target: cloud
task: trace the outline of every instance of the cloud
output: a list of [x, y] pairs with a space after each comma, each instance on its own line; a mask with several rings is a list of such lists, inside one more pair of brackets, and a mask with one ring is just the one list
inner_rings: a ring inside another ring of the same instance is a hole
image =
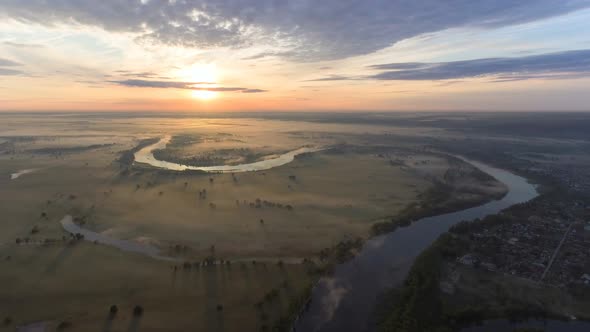
[[428, 65], [424, 63], [414, 62], [408, 62], [406, 63], [393, 63], [387, 64], [373, 65], [368, 67], [372, 69], [387, 70], [406, 70], [423, 68], [424, 67]]
[[[4, 76], [19, 75], [23, 74], [23, 72], [19, 70], [11, 68], [17, 66], [21, 66], [21, 64], [13, 61], [11, 60], [0, 58], [0, 76]], [[4, 67], [12, 67], [10, 68], [2, 68]]]
[[276, 52], [269, 51], [265, 52], [261, 52], [250, 56], [244, 57], [243, 56], [242, 60], [254, 60], [261, 59], [269, 57], [282, 57], [287, 58], [296, 56], [299, 54], [295, 51], [288, 51]]
[[114, 83], [119, 85], [131, 87], [138, 87], [161, 88], [189, 89], [193, 88], [192, 86], [199, 83], [171, 81], [153, 81], [137, 79], [129, 79], [125, 80], [117, 80], [109, 81], [110, 83]]
[[6, 41], [2, 44], [9, 46], [17, 48], [43, 48], [46, 46], [39, 44], [20, 43], [14, 42]]
[[6, 59], [0, 58], [0, 66], [5, 67], [19, 66], [22, 64]]
[[8, 69], [4, 68], [0, 68], [0, 76], [4, 76], [17, 75], [23, 74], [24, 73], [18, 70]]
[[[150, 71], [142, 72], [137, 72], [126, 70], [116, 70], [115, 72], [116, 76], [125, 77], [147, 78], [148, 79], [169, 79], [169, 78], [158, 74], [154, 72], [148, 72]], [[109, 75], [107, 76], [111, 76], [113, 75]], [[199, 84], [203, 84], [202, 82]]]
[[397, 63], [374, 65], [369, 68], [381, 70], [386, 69], [398, 69], [396, 70], [388, 70], [367, 77], [368, 79], [385, 80], [446, 80], [481, 77], [502, 75], [501, 80], [509, 80], [537, 78], [548, 78], [555, 77], [559, 78], [570, 77], [590, 76], [590, 50], [576, 50], [570, 51], [510, 58], [489, 58], [449, 62], [429, 63]]
[[508, 58], [488, 58], [447, 62], [423, 62], [393, 63], [373, 65], [366, 67], [372, 70], [379, 70], [379, 73], [365, 76], [354, 76], [332, 75], [306, 81], [310, 82], [358, 80], [398, 80], [403, 81], [438, 80], [443, 81], [439, 86], [461, 83], [460, 79], [483, 77], [490, 77], [492, 82], [504, 82], [534, 79], [566, 79], [590, 77], [590, 50], [575, 50], [569, 51]]
[[194, 82], [172, 81], [158, 81], [135, 79], [129, 79], [125, 80], [113, 80], [108, 82], [129, 87], [161, 88], [167, 88], [180, 89], [204, 91], [227, 92], [257, 93], [266, 92], [268, 90], [246, 88], [242, 87], [200, 87], [196, 85], [213, 84], [209, 82]]
[[360, 79], [357, 77], [346, 76], [338, 75], [330, 75], [325, 77], [314, 79], [306, 80], [303, 82], [313, 82], [332, 81], [336, 81], [353, 80]]
[[254, 45], [262, 45], [278, 51], [268, 51], [250, 57], [280, 56], [302, 61], [329, 60], [370, 53], [389, 46], [401, 40], [427, 33], [462, 27], [494, 28], [533, 21], [567, 13], [590, 7], [590, 0], [545, 0], [525, 1], [503, 0], [454, 0], [450, 1], [430, 0], [321, 0], [278, 1], [274, 0], [153, 0], [149, 1], [91, 0], [2, 0], [0, 4], [0, 16], [49, 26], [63, 23], [96, 26], [112, 32], [128, 32], [136, 34], [138, 41], [199, 48], [218, 47], [242, 48]]

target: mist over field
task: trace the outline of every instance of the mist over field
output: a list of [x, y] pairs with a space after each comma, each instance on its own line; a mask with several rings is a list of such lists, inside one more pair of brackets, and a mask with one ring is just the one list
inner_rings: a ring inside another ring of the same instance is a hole
[[518, 331], [581, 332], [590, 328], [590, 0], [533, 1], [341, 0], [130, 0], [2, 0], [0, 10], [0, 332], [127, 331], [452, 332]]

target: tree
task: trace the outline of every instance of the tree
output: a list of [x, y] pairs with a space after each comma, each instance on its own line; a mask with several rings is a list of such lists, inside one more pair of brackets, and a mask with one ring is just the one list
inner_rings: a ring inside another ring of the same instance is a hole
[[70, 322], [66, 321], [62, 321], [58, 324], [57, 329], [58, 330], [63, 330], [68, 328], [71, 327], [72, 324]]
[[144, 310], [142, 306], [138, 305], [136, 305], [133, 310], [133, 316], [135, 317], [139, 317], [143, 315]]
[[110, 316], [115, 316], [118, 312], [118, 306], [116, 305], [111, 305], [110, 309], [109, 310]]

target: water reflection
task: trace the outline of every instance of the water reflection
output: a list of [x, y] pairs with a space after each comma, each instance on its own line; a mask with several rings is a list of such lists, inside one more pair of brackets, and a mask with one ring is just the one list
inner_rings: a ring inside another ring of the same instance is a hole
[[21, 170], [17, 172], [11, 174], [10, 177], [11, 180], [15, 180], [24, 175], [37, 171], [37, 169], [24, 169], [26, 170]]
[[150, 165], [154, 167], [177, 171], [194, 170], [219, 173], [233, 172], [237, 173], [240, 172], [261, 171], [284, 165], [293, 161], [296, 156], [301, 154], [320, 151], [324, 148], [312, 147], [303, 147], [272, 158], [252, 163], [235, 165], [203, 166], [193, 166], [180, 164], [156, 159], [153, 154], [154, 150], [164, 149], [172, 137], [168, 136], [156, 143], [148, 146], [135, 153], [135, 162]]
[[[392, 233], [374, 238], [367, 242], [358, 256], [347, 262], [336, 267], [333, 276], [322, 279], [314, 289], [310, 308], [295, 325], [296, 331], [364, 331], [368, 329], [368, 319], [374, 307], [378, 294], [385, 290], [403, 282], [415, 258], [437, 238], [455, 224], [464, 220], [472, 220], [496, 213], [512, 205], [528, 201], [538, 195], [535, 186], [530, 184], [523, 178], [506, 171], [477, 162], [461, 158], [505, 184], [508, 188], [508, 193], [501, 199], [476, 207], [460, 211], [422, 219], [405, 228], [401, 228]], [[333, 300], [336, 298], [340, 298], [335, 308]]]
[[95, 232], [81, 227], [73, 222], [72, 216], [66, 215], [60, 222], [63, 228], [71, 234], [80, 234], [84, 236], [84, 240], [98, 243], [110, 246], [112, 246], [125, 251], [137, 253], [149, 256], [154, 258], [166, 260], [174, 260], [173, 258], [160, 255], [160, 249], [155, 246], [147, 244], [113, 238], [107, 235]]

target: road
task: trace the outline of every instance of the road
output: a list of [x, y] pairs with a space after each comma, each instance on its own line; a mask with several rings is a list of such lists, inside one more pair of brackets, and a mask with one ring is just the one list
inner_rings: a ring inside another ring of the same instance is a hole
[[546, 275], [550, 269], [562, 246], [573, 225], [573, 224], [574, 223], [570, 224], [563, 236], [559, 244], [555, 250], [549, 262], [540, 279], [540, 281], [543, 281]]

